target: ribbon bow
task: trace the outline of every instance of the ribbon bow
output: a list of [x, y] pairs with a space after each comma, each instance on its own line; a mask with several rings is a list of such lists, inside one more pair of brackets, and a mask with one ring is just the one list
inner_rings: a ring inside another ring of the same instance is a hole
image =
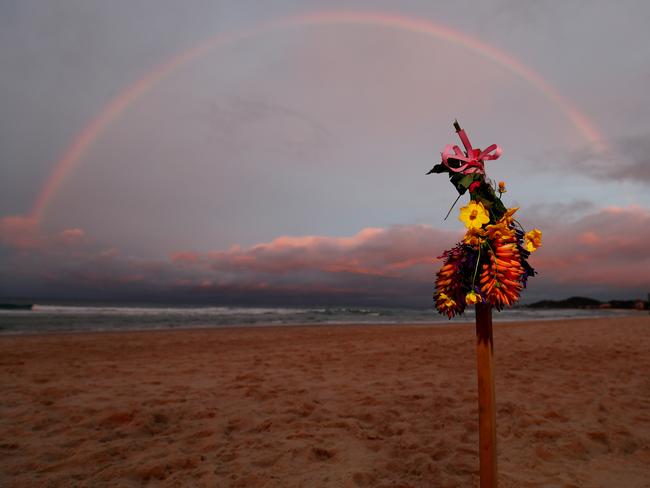
[[[443, 164], [453, 172], [467, 174], [473, 174], [475, 173], [484, 174], [484, 161], [498, 159], [502, 153], [501, 148], [494, 143], [482, 151], [477, 148], [473, 148], [465, 131], [456, 125], [457, 132], [466, 150], [464, 153], [459, 146], [447, 144], [441, 154]], [[449, 161], [451, 159], [462, 162], [459, 166], [452, 166]]]

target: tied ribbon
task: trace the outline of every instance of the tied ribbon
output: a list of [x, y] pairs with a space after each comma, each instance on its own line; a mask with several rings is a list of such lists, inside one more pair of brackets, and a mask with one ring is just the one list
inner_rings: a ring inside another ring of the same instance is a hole
[[[501, 148], [494, 143], [482, 151], [477, 148], [473, 148], [463, 128], [457, 131], [457, 132], [466, 150], [464, 153], [458, 145], [446, 145], [441, 155], [443, 164], [453, 172], [467, 174], [485, 174], [484, 165], [484, 161], [498, 159], [502, 153]], [[450, 165], [449, 159], [462, 162], [459, 166]]]

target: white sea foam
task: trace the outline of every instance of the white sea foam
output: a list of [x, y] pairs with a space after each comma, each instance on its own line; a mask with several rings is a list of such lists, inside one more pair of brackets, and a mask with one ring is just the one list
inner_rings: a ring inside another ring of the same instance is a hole
[[[126, 330], [192, 328], [242, 327], [278, 325], [322, 325], [366, 323], [371, 324], [391, 324], [412, 323], [416, 324], [473, 322], [475, 317], [473, 310], [469, 309], [464, 315], [451, 321], [429, 309], [416, 309], [353, 307], [276, 308], [272, 307], [194, 307], [132, 306], [44, 305], [36, 304], [32, 311], [0, 310], [0, 334], [75, 331]], [[531, 309], [521, 307], [493, 313], [495, 322], [505, 322], [619, 316], [639, 313], [634, 311], [587, 309]]]

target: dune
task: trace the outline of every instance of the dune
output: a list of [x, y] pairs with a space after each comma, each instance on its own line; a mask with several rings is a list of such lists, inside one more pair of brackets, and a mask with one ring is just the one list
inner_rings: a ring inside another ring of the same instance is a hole
[[[429, 325], [365, 326], [284, 327], [42, 335], [0, 337], [0, 485], [4, 487], [136, 486], [275, 487], [467, 487], [478, 486], [477, 415], [474, 330], [472, 325]], [[626, 318], [495, 324], [495, 340], [499, 475], [501, 487], [650, 487], [650, 316], [641, 314]]]

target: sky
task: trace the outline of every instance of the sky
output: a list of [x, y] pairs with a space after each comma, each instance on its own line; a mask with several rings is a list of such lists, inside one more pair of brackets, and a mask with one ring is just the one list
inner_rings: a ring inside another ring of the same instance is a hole
[[605, 299], [646, 297], [650, 289], [650, 97], [650, 4], [642, 1], [329, 1], [200, 1], [3, 0], [0, 11], [0, 298], [197, 302], [225, 304], [351, 304], [429, 307], [438, 257], [464, 234], [456, 215], [443, 219], [457, 194], [443, 175], [424, 175], [438, 161], [444, 145], [458, 142], [451, 124], [457, 117], [476, 147], [499, 144], [504, 155], [486, 164], [488, 178], [506, 181], [505, 204], [518, 207], [522, 224], [543, 230], [543, 247], [529, 259], [540, 274], [530, 281], [522, 302], [576, 295]]

